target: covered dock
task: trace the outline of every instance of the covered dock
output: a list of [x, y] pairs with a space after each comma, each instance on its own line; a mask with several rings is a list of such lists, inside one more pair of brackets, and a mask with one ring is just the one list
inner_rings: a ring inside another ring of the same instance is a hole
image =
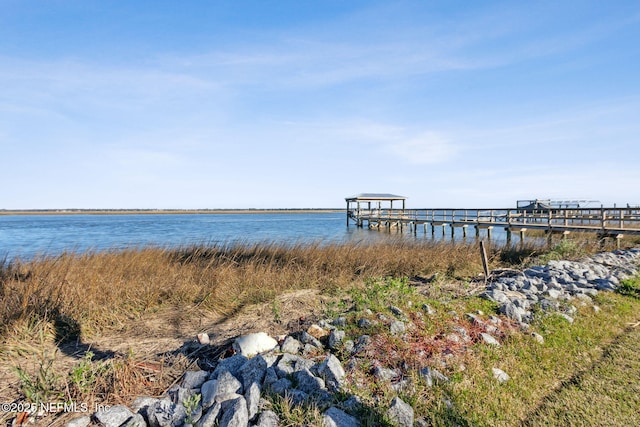
[[[403, 213], [405, 210], [405, 202], [408, 197], [387, 193], [361, 193], [357, 195], [345, 198], [347, 205], [347, 226], [349, 226], [350, 220], [353, 220], [357, 226], [362, 227], [365, 222], [371, 227], [373, 221], [374, 225], [379, 225], [388, 219], [398, 225], [402, 224]], [[396, 209], [394, 209], [394, 202], [396, 202]], [[397, 208], [400, 203], [401, 208]], [[390, 222], [386, 225], [392, 224]]]

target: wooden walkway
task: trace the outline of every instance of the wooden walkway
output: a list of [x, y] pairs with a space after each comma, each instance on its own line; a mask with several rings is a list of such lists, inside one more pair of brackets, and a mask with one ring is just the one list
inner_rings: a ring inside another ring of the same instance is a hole
[[572, 232], [586, 232], [595, 233], [602, 237], [611, 237], [620, 239], [626, 235], [640, 235], [640, 208], [606, 208], [567, 208], [536, 211], [529, 211], [521, 209], [417, 209], [413, 210], [397, 209], [347, 209], [347, 226], [352, 219], [358, 227], [367, 226], [371, 228], [392, 228], [407, 229], [415, 234], [419, 226], [423, 225], [425, 233], [430, 225], [432, 235], [437, 227], [442, 227], [442, 234], [448, 226], [453, 237], [456, 229], [461, 229], [465, 237], [469, 226], [474, 227], [476, 237], [484, 229], [490, 239], [492, 228], [503, 227], [507, 234], [507, 240], [511, 241], [511, 234], [517, 232], [523, 240], [526, 230], [543, 230], [550, 235], [555, 234], [567, 235]]

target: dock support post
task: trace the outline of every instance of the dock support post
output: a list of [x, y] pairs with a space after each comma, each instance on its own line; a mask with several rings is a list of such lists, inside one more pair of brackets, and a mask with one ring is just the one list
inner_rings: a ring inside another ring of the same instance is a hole
[[506, 240], [507, 246], [509, 246], [511, 245], [512, 233], [510, 228], [509, 227], [505, 227], [506, 235]]
[[623, 234], [618, 234], [615, 236], [616, 242], [616, 248], [619, 249], [621, 248], [621, 241], [624, 236]]
[[485, 275], [485, 282], [488, 280], [489, 276], [488, 261], [486, 253], [485, 245], [483, 240], [481, 240], [480, 243], [480, 249], [482, 262], [483, 266], [483, 270]]

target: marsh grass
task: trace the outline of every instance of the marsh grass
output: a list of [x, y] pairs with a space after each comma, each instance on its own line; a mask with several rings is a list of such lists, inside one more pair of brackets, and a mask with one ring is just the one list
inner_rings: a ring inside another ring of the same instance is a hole
[[104, 331], [125, 329], [135, 320], [168, 307], [196, 307], [229, 316], [245, 305], [272, 301], [276, 296], [288, 291], [302, 289], [338, 290], [371, 277], [426, 275], [445, 270], [456, 276], [469, 276], [481, 271], [477, 251], [473, 246], [430, 243], [396, 243], [369, 245], [348, 244], [340, 245], [301, 244], [288, 247], [270, 244], [223, 245], [210, 247], [196, 246], [170, 250], [149, 248], [77, 255], [67, 254], [25, 262], [3, 263], [0, 270], [0, 336], [9, 336], [13, 325], [26, 320], [53, 324], [56, 342], [91, 337]]

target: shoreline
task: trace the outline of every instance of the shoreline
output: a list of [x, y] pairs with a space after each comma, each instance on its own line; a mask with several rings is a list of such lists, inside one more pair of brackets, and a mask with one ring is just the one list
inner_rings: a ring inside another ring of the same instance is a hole
[[332, 208], [267, 208], [261, 209], [248, 208], [244, 209], [34, 209], [16, 210], [0, 209], [0, 216], [23, 215], [155, 215], [178, 214], [265, 214], [274, 213], [297, 214], [320, 213], [333, 213], [344, 212], [344, 209]]

